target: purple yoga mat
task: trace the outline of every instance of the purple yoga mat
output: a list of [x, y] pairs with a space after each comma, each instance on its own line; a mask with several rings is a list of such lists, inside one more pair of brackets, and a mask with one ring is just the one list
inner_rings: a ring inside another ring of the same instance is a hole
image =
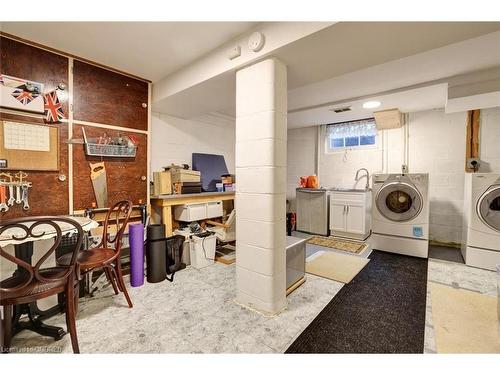
[[131, 271], [130, 282], [132, 287], [138, 287], [144, 284], [144, 227], [142, 223], [137, 224], [131, 224], [129, 227], [130, 257], [131, 265]]

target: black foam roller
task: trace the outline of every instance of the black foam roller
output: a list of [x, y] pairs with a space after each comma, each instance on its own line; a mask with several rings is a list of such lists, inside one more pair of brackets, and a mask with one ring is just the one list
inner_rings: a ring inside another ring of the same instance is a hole
[[147, 269], [147, 281], [150, 283], [157, 283], [166, 279], [166, 274], [167, 256], [165, 246], [165, 242], [160, 240], [165, 239], [165, 226], [162, 224], [153, 224], [147, 226], [147, 247], [146, 251]]

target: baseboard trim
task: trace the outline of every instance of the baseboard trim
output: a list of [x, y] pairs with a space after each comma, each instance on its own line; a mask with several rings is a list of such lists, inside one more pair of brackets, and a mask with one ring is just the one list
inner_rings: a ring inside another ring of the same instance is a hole
[[442, 242], [433, 240], [429, 240], [429, 245], [439, 246], [448, 247], [452, 248], [461, 249], [461, 245], [460, 243], [448, 242]]

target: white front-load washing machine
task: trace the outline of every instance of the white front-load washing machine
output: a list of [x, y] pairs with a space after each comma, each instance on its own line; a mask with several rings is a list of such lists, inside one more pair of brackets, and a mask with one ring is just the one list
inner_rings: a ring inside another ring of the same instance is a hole
[[464, 202], [464, 217], [462, 247], [462, 254], [467, 265], [491, 270], [495, 270], [496, 265], [500, 263], [500, 173], [467, 173], [465, 177]]
[[374, 249], [424, 258], [428, 258], [429, 223], [428, 174], [377, 174], [373, 175], [372, 234], [372, 245]]

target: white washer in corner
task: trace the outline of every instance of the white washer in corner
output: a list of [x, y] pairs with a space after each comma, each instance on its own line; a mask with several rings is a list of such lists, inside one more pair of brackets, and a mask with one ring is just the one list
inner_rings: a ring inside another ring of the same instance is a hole
[[429, 222], [428, 179], [428, 174], [375, 174], [373, 178], [372, 231], [371, 242], [373, 249], [385, 251], [424, 258], [428, 258]]
[[494, 270], [496, 265], [500, 263], [500, 173], [469, 173], [465, 175], [464, 218], [462, 248], [462, 253], [466, 264], [475, 267]]

